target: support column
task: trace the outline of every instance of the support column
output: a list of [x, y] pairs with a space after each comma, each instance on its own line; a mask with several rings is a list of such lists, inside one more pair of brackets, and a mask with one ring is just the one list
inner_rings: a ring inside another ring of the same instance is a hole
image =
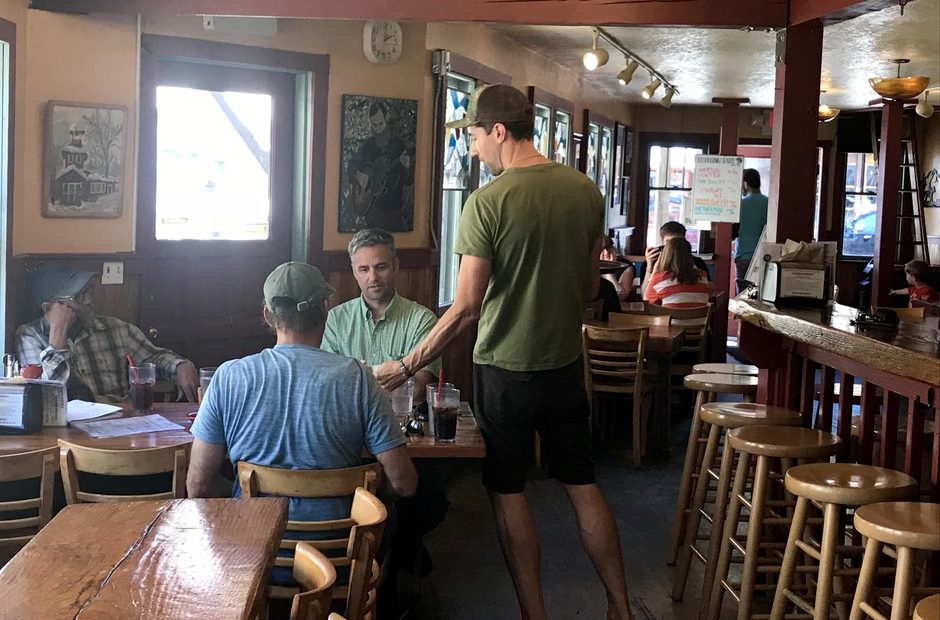
[[874, 252], [874, 264], [872, 284], [872, 305], [888, 305], [895, 264], [895, 256], [897, 241], [897, 217], [899, 202], [900, 167], [903, 132], [903, 101], [883, 100], [881, 127], [881, 138], [879, 150], [876, 226], [876, 242]]
[[768, 198], [767, 240], [781, 243], [789, 238], [799, 241], [811, 241], [813, 237], [815, 208], [816, 155], [818, 127], [819, 81], [820, 76], [823, 28], [819, 19], [786, 28], [777, 33], [775, 98], [773, 113], [771, 175]]
[[[725, 362], [728, 326], [728, 298], [736, 293], [732, 288], [730, 279], [731, 259], [732, 223], [712, 223], [712, 234], [715, 238], [714, 265], [715, 270], [713, 283], [715, 293], [727, 293], [719, 296], [712, 332], [714, 341], [713, 356], [717, 361]], [[737, 155], [739, 109], [741, 104], [750, 102], [748, 98], [713, 98], [712, 103], [722, 103], [723, 110], [719, 149], [719, 155]]]

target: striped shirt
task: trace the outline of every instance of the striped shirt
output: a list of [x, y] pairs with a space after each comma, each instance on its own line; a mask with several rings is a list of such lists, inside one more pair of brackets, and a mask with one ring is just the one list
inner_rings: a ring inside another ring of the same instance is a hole
[[115, 402], [127, 399], [129, 390], [127, 354], [137, 363], [155, 363], [158, 379], [175, 379], [176, 366], [186, 360], [171, 351], [154, 346], [137, 327], [114, 317], [96, 316], [92, 325], [82, 328], [78, 335], [69, 338], [66, 349], [58, 350], [49, 344], [49, 326], [43, 317], [21, 326], [16, 331], [17, 356], [21, 365], [37, 363], [43, 366], [42, 379], [66, 382], [71, 387], [75, 381], [80, 381], [92, 391], [95, 400], [103, 402]]
[[680, 284], [672, 272], [659, 272], [652, 274], [647, 291], [647, 300], [651, 303], [661, 303], [663, 307], [678, 308], [686, 308], [707, 305], [709, 301], [710, 291], [707, 275], [700, 270], [696, 270], [699, 276], [699, 282], [694, 284]]

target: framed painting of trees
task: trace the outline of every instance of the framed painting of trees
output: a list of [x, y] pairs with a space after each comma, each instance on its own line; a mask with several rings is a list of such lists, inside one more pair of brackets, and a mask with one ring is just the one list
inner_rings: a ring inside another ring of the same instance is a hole
[[127, 109], [123, 106], [103, 104], [90, 104], [49, 101], [47, 110], [44, 141], [43, 194], [42, 215], [47, 217], [92, 218], [119, 218], [123, 209], [124, 173], [127, 125]]

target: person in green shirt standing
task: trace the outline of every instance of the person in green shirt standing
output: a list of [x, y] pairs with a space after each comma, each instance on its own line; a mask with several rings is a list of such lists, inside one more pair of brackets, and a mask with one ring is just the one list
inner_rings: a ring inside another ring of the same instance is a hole
[[[438, 319], [432, 311], [399, 295], [396, 289], [396, 282], [399, 266], [394, 237], [381, 228], [359, 230], [347, 246], [353, 272], [361, 291], [361, 296], [330, 309], [327, 319], [321, 349], [354, 358], [374, 367], [390, 360], [399, 360], [416, 346], [430, 331]], [[440, 367], [440, 359], [434, 359], [415, 372], [415, 403], [424, 402], [425, 387], [435, 380]]]
[[617, 526], [609, 507], [597, 485], [589, 449], [589, 404], [584, 388], [581, 355], [581, 321], [586, 302], [596, 296], [599, 279], [599, 255], [603, 245], [604, 202], [596, 185], [580, 172], [542, 157], [533, 147], [533, 108], [523, 93], [504, 84], [479, 88], [472, 94], [466, 117], [447, 126], [466, 128], [472, 140], [471, 151], [497, 178], [470, 195], [462, 213], [454, 252], [462, 255], [454, 303], [417, 347], [397, 363], [387, 363], [375, 369], [375, 376], [386, 389], [400, 385], [412, 371], [438, 356], [462, 332], [479, 323], [474, 356], [475, 415], [488, 451], [482, 465], [484, 485], [489, 492], [503, 553], [516, 590], [523, 619], [546, 618], [540, 575], [540, 549], [532, 516], [523, 492], [528, 468], [533, 459], [534, 433], [538, 431], [549, 475], [562, 483], [575, 512], [583, 544], [606, 590], [609, 619], [631, 619]]
[[749, 168], [743, 170], [743, 190], [744, 194], [742, 198], [739, 224], [733, 226], [733, 234], [737, 239], [737, 248], [735, 254], [736, 275], [738, 291], [742, 290], [744, 280], [752, 258], [767, 221], [768, 197], [760, 192], [761, 182], [760, 173], [755, 169]]

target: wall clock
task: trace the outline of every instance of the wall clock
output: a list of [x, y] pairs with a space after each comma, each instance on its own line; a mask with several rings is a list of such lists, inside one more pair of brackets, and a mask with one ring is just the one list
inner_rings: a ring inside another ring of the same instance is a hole
[[365, 55], [370, 62], [378, 64], [392, 64], [400, 58], [402, 51], [402, 42], [403, 36], [400, 24], [396, 22], [370, 21], [365, 24], [363, 36], [363, 50]]

